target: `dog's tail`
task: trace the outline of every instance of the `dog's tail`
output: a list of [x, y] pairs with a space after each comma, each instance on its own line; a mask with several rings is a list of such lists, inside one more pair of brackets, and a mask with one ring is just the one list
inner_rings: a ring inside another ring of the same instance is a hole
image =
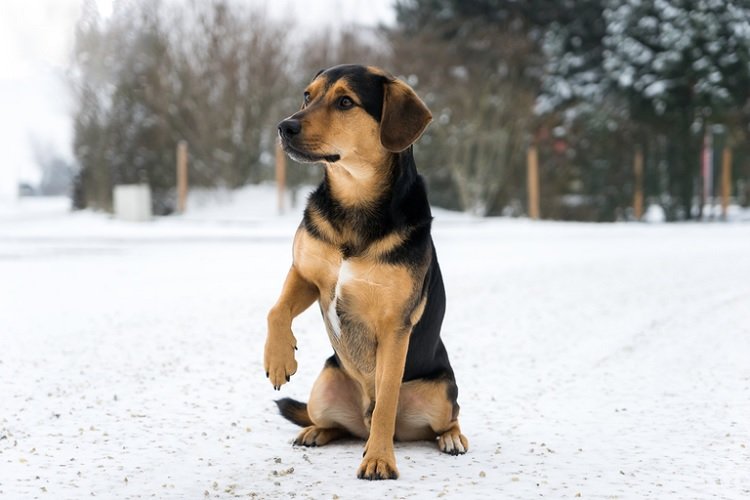
[[305, 427], [313, 425], [307, 410], [307, 404], [295, 400], [290, 398], [284, 398], [275, 401], [279, 409], [281, 415], [285, 418], [298, 426]]

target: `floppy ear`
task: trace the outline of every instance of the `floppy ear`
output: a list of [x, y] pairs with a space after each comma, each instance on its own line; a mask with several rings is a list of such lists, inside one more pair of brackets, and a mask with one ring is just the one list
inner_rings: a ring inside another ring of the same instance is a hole
[[431, 112], [410, 86], [397, 79], [389, 79], [384, 85], [384, 92], [382, 112], [380, 127], [380, 136], [381, 144], [388, 150], [392, 152], [400, 152], [406, 149], [420, 137], [432, 118]]

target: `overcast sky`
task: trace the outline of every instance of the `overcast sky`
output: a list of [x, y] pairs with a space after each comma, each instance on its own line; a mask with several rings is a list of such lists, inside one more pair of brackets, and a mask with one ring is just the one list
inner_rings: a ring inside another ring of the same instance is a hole
[[[35, 183], [40, 179], [33, 155], [32, 143], [51, 148], [64, 158], [72, 159], [71, 105], [64, 79], [65, 69], [70, 56], [75, 23], [81, 8], [81, 0], [0, 0], [0, 111], [0, 201], [12, 198], [19, 180]], [[370, 25], [393, 22], [392, 0], [234, 0], [265, 7], [271, 16], [278, 18], [293, 17], [304, 27], [356, 23]], [[101, 12], [105, 16], [112, 10], [112, 0], [95, 0]], [[178, 3], [186, 0], [166, 0]]]

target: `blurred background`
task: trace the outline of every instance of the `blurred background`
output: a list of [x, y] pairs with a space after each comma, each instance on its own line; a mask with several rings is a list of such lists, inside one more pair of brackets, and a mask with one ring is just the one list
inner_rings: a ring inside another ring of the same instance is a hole
[[[148, 185], [152, 214], [165, 216], [177, 211], [177, 144], [185, 141], [190, 190], [228, 190], [275, 181], [277, 176], [276, 123], [299, 108], [303, 87], [319, 69], [346, 62], [381, 66], [410, 83], [433, 111], [434, 121], [416, 147], [417, 165], [427, 180], [433, 205], [483, 216], [498, 215], [584, 221], [749, 219], [750, 177], [750, 7], [745, 0], [327, 0], [300, 2], [162, 0], [5, 0], [0, 7], [0, 137], [5, 159], [0, 168], [0, 204], [17, 204], [19, 197], [65, 195], [73, 208], [113, 211], [115, 185]], [[292, 194], [319, 181], [320, 169], [288, 163], [285, 182]]]

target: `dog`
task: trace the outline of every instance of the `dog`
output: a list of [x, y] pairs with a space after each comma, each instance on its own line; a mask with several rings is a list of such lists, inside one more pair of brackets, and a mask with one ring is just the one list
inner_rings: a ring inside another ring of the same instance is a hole
[[432, 217], [424, 181], [417, 172], [412, 147], [432, 119], [431, 112], [410, 86], [377, 68], [354, 65], [340, 65], [318, 72], [305, 90], [301, 109], [278, 124], [278, 134], [284, 150], [295, 161], [324, 163], [324, 180], [310, 196], [293, 244], [293, 261], [279, 298], [268, 314], [268, 333], [264, 351], [265, 372], [276, 391], [298, 370], [295, 354], [298, 345], [291, 329], [292, 320], [317, 300], [333, 351], [315, 382], [307, 404], [287, 398], [277, 401], [281, 415], [303, 428], [293, 444], [319, 447], [341, 437], [354, 436], [367, 440], [357, 476], [363, 479], [394, 479], [398, 477], [393, 441], [436, 440], [439, 450], [454, 455], [466, 453], [469, 444], [459, 427], [456, 381], [440, 333], [445, 307], [445, 290], [431, 234]]

